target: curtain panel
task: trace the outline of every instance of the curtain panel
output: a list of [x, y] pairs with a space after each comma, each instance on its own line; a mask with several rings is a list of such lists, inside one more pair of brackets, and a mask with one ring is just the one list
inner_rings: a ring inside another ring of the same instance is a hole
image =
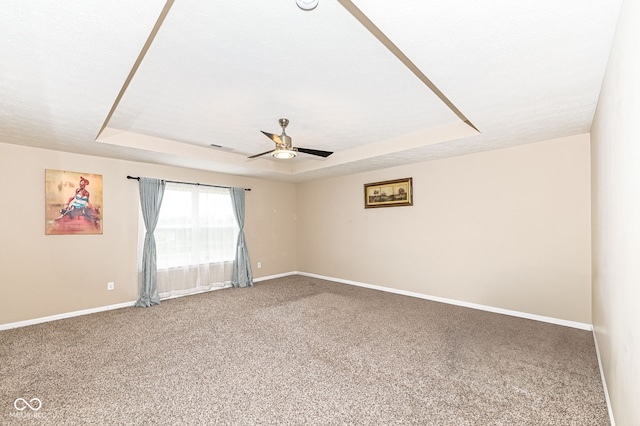
[[147, 178], [139, 178], [139, 190], [142, 216], [145, 227], [145, 234], [143, 248], [141, 268], [139, 272], [139, 297], [135, 304], [138, 307], [149, 307], [160, 303], [160, 299], [157, 286], [157, 255], [156, 244], [154, 233], [158, 220], [162, 203], [166, 183], [162, 180]]
[[239, 229], [236, 248], [236, 258], [234, 263], [232, 283], [233, 287], [242, 287], [253, 286], [253, 279], [249, 255], [244, 233], [245, 209], [245, 189], [236, 187], [230, 189], [234, 215], [236, 219]]

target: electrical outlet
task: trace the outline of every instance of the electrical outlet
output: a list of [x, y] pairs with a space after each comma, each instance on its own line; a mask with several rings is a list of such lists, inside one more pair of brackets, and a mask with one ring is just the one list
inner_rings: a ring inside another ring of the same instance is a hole
[[114, 282], [108, 282], [107, 285], [107, 290], [114, 290], [115, 285]]
[[261, 262], [258, 262], [257, 265], [257, 266], [260, 270], [261, 266]]

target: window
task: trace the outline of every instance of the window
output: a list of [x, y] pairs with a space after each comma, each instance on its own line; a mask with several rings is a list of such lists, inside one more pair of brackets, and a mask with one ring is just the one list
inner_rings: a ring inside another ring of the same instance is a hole
[[157, 226], [154, 233], [156, 241], [158, 270], [189, 266], [222, 263], [235, 260], [236, 245], [239, 229], [234, 216], [229, 189], [171, 183], [167, 182]]

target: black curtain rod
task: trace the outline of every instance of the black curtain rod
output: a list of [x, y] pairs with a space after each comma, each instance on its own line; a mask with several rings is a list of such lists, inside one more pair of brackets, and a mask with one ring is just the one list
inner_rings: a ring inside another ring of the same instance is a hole
[[[232, 187], [226, 186], [207, 184], [197, 183], [178, 181], [168, 180], [164, 180], [165, 182], [183, 184], [199, 186], [213, 187], [220, 188], [224, 188], [228, 189]], [[139, 182], [140, 177], [136, 177], [130, 176], [128, 174], [127, 179], [128, 179], [138, 180]], [[249, 188], [244, 188], [245, 191], [251, 191], [251, 189]]]

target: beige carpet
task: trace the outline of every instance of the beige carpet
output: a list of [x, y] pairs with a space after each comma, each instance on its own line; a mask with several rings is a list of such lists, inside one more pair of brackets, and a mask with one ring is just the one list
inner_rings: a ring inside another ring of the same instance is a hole
[[[0, 424], [78, 425], [129, 424], [373, 424], [468, 425], [609, 425], [593, 340], [590, 332], [433, 302], [299, 276], [292, 276], [255, 284], [253, 288], [222, 290], [170, 300], [151, 308], [127, 308], [0, 332]], [[19, 397], [37, 407], [37, 397], [42, 407], [34, 412]]]

